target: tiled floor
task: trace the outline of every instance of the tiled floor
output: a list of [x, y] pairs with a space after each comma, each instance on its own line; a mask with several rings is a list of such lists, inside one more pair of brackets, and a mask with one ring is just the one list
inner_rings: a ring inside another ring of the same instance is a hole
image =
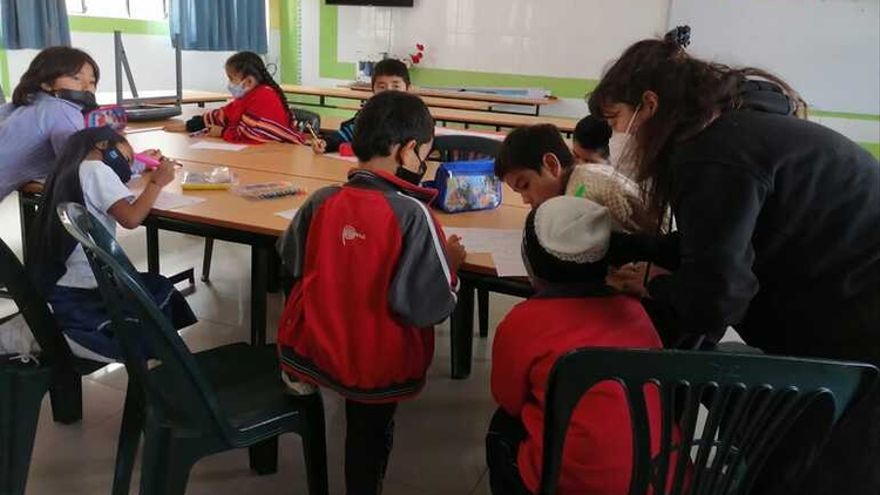
[[[387, 476], [385, 494], [390, 495], [488, 494], [483, 444], [485, 430], [494, 407], [489, 391], [491, 338], [474, 342], [475, 361], [470, 379], [455, 382], [449, 378], [449, 334], [447, 324], [437, 328], [437, 347], [426, 390], [415, 400], [402, 404], [397, 415], [394, 449]], [[127, 379], [123, 368], [112, 365], [84, 379], [84, 418], [81, 424], [66, 426], [53, 423], [47, 397], [43, 404], [27, 490], [28, 495], [90, 495], [110, 492], [117, 435]], [[217, 241], [210, 285], [198, 282], [196, 291], [187, 298], [201, 321], [181, 334], [193, 351], [249, 338], [249, 249]], [[290, 434], [281, 440], [279, 473], [261, 478], [249, 472], [246, 450], [235, 451], [206, 458], [194, 467], [187, 493], [216, 495], [248, 492], [267, 494], [307, 494], [299, 438]], [[325, 392], [330, 493], [343, 494], [342, 455], [344, 420], [340, 397]], [[173, 273], [188, 266], [201, 266], [202, 239], [163, 233], [161, 237], [163, 273]], [[14, 195], [0, 204], [0, 236], [16, 250], [20, 246], [17, 201]], [[126, 251], [138, 267], [145, 269], [145, 246], [143, 229], [130, 232], [121, 231], [119, 236]], [[492, 295], [490, 324], [494, 327], [516, 299]], [[274, 338], [274, 327], [283, 302], [279, 296], [270, 296], [269, 315], [270, 339]], [[9, 309], [0, 305], [0, 314]]]

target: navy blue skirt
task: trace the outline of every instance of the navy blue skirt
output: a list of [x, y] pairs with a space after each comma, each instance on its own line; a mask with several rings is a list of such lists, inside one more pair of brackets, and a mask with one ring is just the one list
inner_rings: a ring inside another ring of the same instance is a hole
[[[110, 316], [98, 289], [87, 289], [55, 286], [49, 295], [48, 299], [57, 322], [67, 338], [75, 355], [82, 357], [104, 361], [122, 361], [121, 350], [112, 331]], [[145, 273], [140, 273], [141, 282], [159, 308], [177, 330], [196, 323], [197, 319], [182, 294], [164, 276]], [[142, 342], [142, 350], [147, 357], [155, 357], [144, 339]], [[126, 311], [126, 315], [135, 318], [134, 312]]]

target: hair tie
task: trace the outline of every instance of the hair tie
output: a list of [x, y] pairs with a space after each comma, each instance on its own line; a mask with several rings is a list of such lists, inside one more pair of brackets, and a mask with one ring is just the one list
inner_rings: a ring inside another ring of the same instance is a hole
[[682, 49], [686, 48], [690, 44], [691, 26], [683, 25], [685, 26], [679, 26], [670, 31], [665, 35], [664, 40], [665, 41], [673, 43]]

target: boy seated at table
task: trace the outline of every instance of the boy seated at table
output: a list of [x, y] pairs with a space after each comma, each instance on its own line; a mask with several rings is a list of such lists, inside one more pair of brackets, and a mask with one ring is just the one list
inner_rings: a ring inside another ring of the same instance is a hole
[[609, 159], [609, 144], [612, 134], [612, 130], [605, 120], [592, 115], [588, 115], [580, 120], [576, 125], [572, 138], [572, 151], [577, 162], [582, 163], [592, 163], [607, 164]]
[[[411, 84], [410, 75], [407, 66], [399, 60], [393, 59], [384, 59], [374, 66], [371, 82], [372, 92], [376, 94], [389, 90], [409, 92]], [[355, 114], [352, 118], [343, 122], [338, 131], [333, 132], [322, 139], [316, 139], [312, 141], [312, 147], [315, 153], [321, 154], [327, 152], [337, 152], [342, 144], [352, 142], [358, 114]]]
[[372, 97], [359, 113], [353, 145], [360, 166], [350, 172], [347, 183], [318, 190], [301, 207], [278, 244], [281, 258], [295, 281], [280, 321], [278, 339], [283, 378], [293, 394], [312, 393], [315, 385], [332, 388], [346, 399], [345, 479], [348, 493], [379, 494], [392, 445], [393, 418], [398, 402], [415, 396], [422, 389], [433, 355], [434, 339], [433, 326], [447, 318], [456, 304], [457, 270], [465, 258], [465, 251], [455, 236], [446, 241], [442, 229], [427, 205], [437, 192], [417, 186], [426, 170], [425, 161], [433, 145], [434, 121], [420, 97], [392, 90]]
[[522, 201], [534, 208], [538, 207], [544, 202], [559, 195], [566, 195], [589, 199], [609, 209], [611, 215], [618, 228], [631, 232], [647, 231], [656, 233], [657, 223], [648, 213], [648, 208], [642, 200], [639, 188], [635, 183], [609, 165], [596, 163], [576, 164], [574, 156], [556, 127], [551, 124], [540, 124], [516, 129], [509, 133], [502, 144], [495, 162], [495, 175], [522, 196]]
[[[486, 452], [492, 493], [510, 495], [537, 493], [541, 472], [546, 383], [556, 359], [570, 351], [585, 347], [624, 347], [660, 349], [661, 342], [638, 299], [615, 292], [604, 283], [607, 266], [605, 262], [613, 221], [607, 209], [589, 200], [561, 196], [546, 201], [528, 214], [523, 239], [523, 258], [536, 294], [513, 308], [497, 328], [492, 354], [491, 389], [499, 408], [492, 419], [486, 441]], [[603, 382], [588, 391], [573, 414], [566, 438], [558, 494], [606, 495], [627, 493], [632, 463], [632, 440], [628, 404], [621, 388], [617, 383]], [[660, 432], [660, 397], [655, 391], [646, 393], [653, 446], [658, 447]]]

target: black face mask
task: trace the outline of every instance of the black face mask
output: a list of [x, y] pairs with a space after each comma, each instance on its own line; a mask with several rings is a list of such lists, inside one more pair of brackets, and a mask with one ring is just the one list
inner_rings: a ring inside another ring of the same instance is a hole
[[419, 160], [419, 167], [418, 172], [411, 171], [405, 167], [404, 162], [398, 154], [398, 161], [399, 164], [395, 172], [395, 176], [417, 186], [420, 184], [427, 170], [427, 166], [426, 161], [420, 158], [416, 151], [416, 155]]
[[89, 91], [80, 91], [64, 89], [53, 92], [56, 97], [82, 105], [84, 111], [88, 111], [98, 107], [96, 100], [95, 94]]
[[102, 151], [102, 161], [112, 169], [119, 177], [123, 183], [127, 183], [131, 178], [132, 172], [129, 160], [114, 146]]

